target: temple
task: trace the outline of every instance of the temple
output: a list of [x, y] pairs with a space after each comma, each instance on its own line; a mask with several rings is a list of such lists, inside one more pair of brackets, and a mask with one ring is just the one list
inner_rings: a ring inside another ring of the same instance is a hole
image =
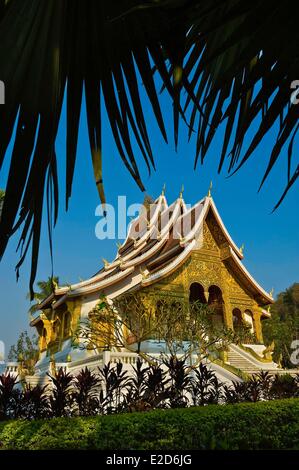
[[[150, 304], [157, 294], [175, 299], [184, 298], [187, 302], [196, 300], [214, 307], [214, 323], [221, 323], [234, 330], [242, 323], [249, 324], [254, 341], [242, 348], [236, 345], [232, 345], [225, 361], [227, 365], [250, 372], [264, 368], [272, 369], [278, 367], [264, 353], [261, 321], [271, 315], [269, 307], [273, 302], [272, 295], [266, 292], [250, 274], [243, 264], [243, 249], [238, 247], [232, 239], [221, 218], [210, 192], [191, 208], [186, 205], [182, 194], [169, 205], [164, 192], [135, 219], [130, 223], [126, 240], [118, 249], [115, 259], [111, 262], [104, 260], [104, 266], [92, 278], [69, 286], [59, 287], [40, 304], [40, 310], [31, 322], [31, 326], [36, 327], [39, 337], [40, 358], [36, 367], [37, 373], [41, 374], [47, 370], [51, 361], [57, 364], [66, 364], [72, 371], [87, 365], [92, 365], [104, 363], [106, 351], [84, 351], [72, 348], [71, 337], [82, 319], [86, 319], [99, 301], [99, 296], [104, 295], [111, 301], [120, 295], [130, 291], [143, 290]], [[133, 363], [129, 352], [123, 351], [109, 351], [109, 357]]]

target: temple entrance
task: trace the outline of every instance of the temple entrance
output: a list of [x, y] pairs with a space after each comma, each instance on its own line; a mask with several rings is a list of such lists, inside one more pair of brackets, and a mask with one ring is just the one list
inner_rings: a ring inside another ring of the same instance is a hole
[[213, 313], [212, 317], [213, 321], [214, 324], [220, 326], [224, 324], [224, 309], [223, 311], [224, 303], [221, 289], [217, 286], [213, 285], [209, 287], [209, 295], [208, 304], [211, 309]]
[[203, 304], [205, 304], [207, 303], [204, 292], [204, 289], [202, 285], [196, 282], [195, 282], [190, 285], [189, 294], [189, 301], [190, 303], [195, 302], [199, 302]]

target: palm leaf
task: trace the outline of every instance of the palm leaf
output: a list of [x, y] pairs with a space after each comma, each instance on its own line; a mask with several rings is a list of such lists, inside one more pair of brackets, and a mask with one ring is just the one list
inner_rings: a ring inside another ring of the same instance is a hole
[[[293, 168], [293, 154], [296, 144], [298, 106], [290, 106], [290, 84], [299, 77], [297, 13], [299, 6], [288, 0], [283, 2], [232, 0], [117, 0], [113, 1], [83, 0], [1, 0], [0, 5], [0, 77], [6, 85], [6, 104], [0, 108], [0, 170], [9, 143], [16, 129], [0, 226], [0, 258], [4, 253], [10, 236], [22, 226], [19, 246], [21, 250], [17, 273], [32, 243], [31, 296], [36, 272], [43, 207], [47, 205], [49, 238], [58, 215], [59, 193], [57, 163], [60, 156], [55, 154], [55, 142], [65, 93], [67, 110], [66, 175], [66, 207], [71, 196], [76, 157], [80, 115], [84, 96], [86, 101], [88, 132], [95, 179], [101, 201], [105, 203], [104, 187], [101, 124], [103, 99], [113, 135], [123, 163], [140, 188], [144, 190], [140, 169], [142, 160], [149, 172], [155, 167], [147, 124], [142, 107], [138, 82], [140, 77], [162, 135], [167, 140], [164, 122], [153, 72], [159, 74], [173, 104], [174, 139], [176, 147], [179, 139], [179, 125], [181, 117], [189, 126], [189, 137], [196, 133], [195, 163], [204, 160], [218, 128], [223, 123], [226, 127], [223, 144], [218, 161], [219, 171], [228, 163], [228, 170], [232, 172], [244, 165], [271, 129], [278, 127], [278, 135], [265, 170], [264, 182], [286, 146], [288, 151], [286, 169], [287, 184], [281, 202], [298, 177], [298, 170]], [[242, 153], [247, 134], [252, 140]], [[184, 104], [181, 97], [183, 89], [186, 93]], [[256, 131], [251, 134], [254, 122]], [[132, 136], [137, 145], [133, 147]]]

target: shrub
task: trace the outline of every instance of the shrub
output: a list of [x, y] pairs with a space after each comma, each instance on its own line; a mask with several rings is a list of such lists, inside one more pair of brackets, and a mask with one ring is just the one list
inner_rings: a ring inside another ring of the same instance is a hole
[[98, 398], [98, 394], [99, 378], [87, 368], [81, 370], [79, 374], [75, 377], [74, 382], [74, 386], [73, 399], [77, 405], [79, 415], [84, 416], [91, 415], [99, 413], [100, 407], [100, 403]]
[[293, 377], [289, 375], [273, 376], [266, 372], [256, 374], [244, 381], [237, 381], [228, 385], [220, 383], [214, 372], [202, 363], [194, 369], [186, 365], [186, 361], [173, 356], [162, 360], [165, 367], [160, 364], [152, 364], [146, 367], [139, 358], [130, 374], [123, 369], [123, 364], [119, 363], [115, 364], [108, 363], [96, 374], [85, 368], [76, 377], [60, 368], [53, 376], [49, 376], [52, 382], [52, 389], [45, 392], [45, 388], [38, 386], [32, 389], [27, 386], [16, 389], [17, 379], [9, 375], [0, 375], [0, 420], [22, 418], [31, 419], [55, 417], [89, 416], [99, 414], [107, 415], [126, 412], [143, 411], [165, 408], [181, 408], [193, 406], [205, 406], [209, 404], [230, 404], [299, 397], [299, 376]]
[[170, 409], [83, 418], [55, 418], [51, 420], [23, 421], [7, 421], [0, 424], [0, 446], [4, 449], [28, 449], [32, 450], [51, 449], [159, 450], [224, 449], [228, 450], [249, 449], [299, 449], [299, 399], [294, 399], [222, 406], [212, 405], [201, 407]]
[[17, 378], [8, 373], [6, 374], [0, 375], [0, 420], [8, 419], [10, 417], [15, 415], [15, 411], [16, 403], [18, 400], [18, 394], [15, 388], [17, 382]]
[[56, 374], [52, 376], [48, 374], [53, 384], [53, 389], [52, 393], [50, 397], [50, 404], [52, 416], [57, 417], [66, 416], [70, 416], [72, 412], [73, 398], [71, 393], [71, 389], [73, 378], [72, 374], [65, 372], [61, 367]]

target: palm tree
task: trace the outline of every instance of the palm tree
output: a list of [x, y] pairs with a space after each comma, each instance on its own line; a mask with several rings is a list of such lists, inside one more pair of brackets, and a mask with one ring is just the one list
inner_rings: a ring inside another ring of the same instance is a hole
[[[35, 303], [34, 303], [30, 306], [29, 313], [32, 314], [37, 311], [39, 310], [39, 306], [40, 302], [50, 295], [55, 289], [55, 287], [57, 287], [59, 283], [59, 277], [55, 276], [51, 277], [47, 277], [49, 278], [45, 281], [41, 281], [37, 282], [37, 286], [39, 290], [39, 291], [34, 293], [34, 299]], [[28, 298], [32, 297], [30, 293], [28, 293], [27, 298]]]
[[[0, 168], [12, 135], [14, 142], [6, 191], [8, 196], [4, 205], [0, 228], [0, 258], [4, 253], [10, 236], [22, 224], [21, 244], [24, 248], [18, 269], [32, 243], [31, 295], [37, 266], [44, 193], [53, 223], [57, 220], [59, 190], [55, 142], [65, 92], [67, 111], [67, 137], [66, 208], [70, 199], [76, 157], [80, 114], [83, 96], [86, 103], [89, 138], [95, 179], [101, 201], [105, 201], [102, 171], [101, 101], [103, 97], [112, 132], [122, 161], [140, 188], [144, 190], [136, 150], [141, 155], [149, 172], [155, 165], [145, 118], [140, 100], [139, 76], [153, 109], [153, 114], [166, 142], [167, 137], [158, 97], [159, 90], [153, 75], [158, 74], [173, 105], [174, 140], [177, 146], [180, 120], [188, 124], [190, 137], [195, 136], [195, 164], [203, 162], [219, 126], [223, 123], [225, 131], [218, 164], [219, 172], [225, 165], [231, 173], [241, 167], [251, 156], [271, 129], [277, 130], [277, 139], [273, 139], [273, 148], [267, 162], [262, 184], [287, 145], [286, 186], [276, 208], [299, 176], [299, 166], [294, 168], [292, 157], [298, 129], [298, 108], [290, 96], [299, 76], [299, 62], [297, 50], [299, 31], [297, 25], [299, 4], [290, 0], [282, 2], [246, 0], [78, 0], [0, 0], [0, 78], [6, 85], [6, 104], [0, 107]], [[137, 148], [133, 147], [132, 136], [137, 143]], [[242, 153], [244, 140], [247, 145]]]

